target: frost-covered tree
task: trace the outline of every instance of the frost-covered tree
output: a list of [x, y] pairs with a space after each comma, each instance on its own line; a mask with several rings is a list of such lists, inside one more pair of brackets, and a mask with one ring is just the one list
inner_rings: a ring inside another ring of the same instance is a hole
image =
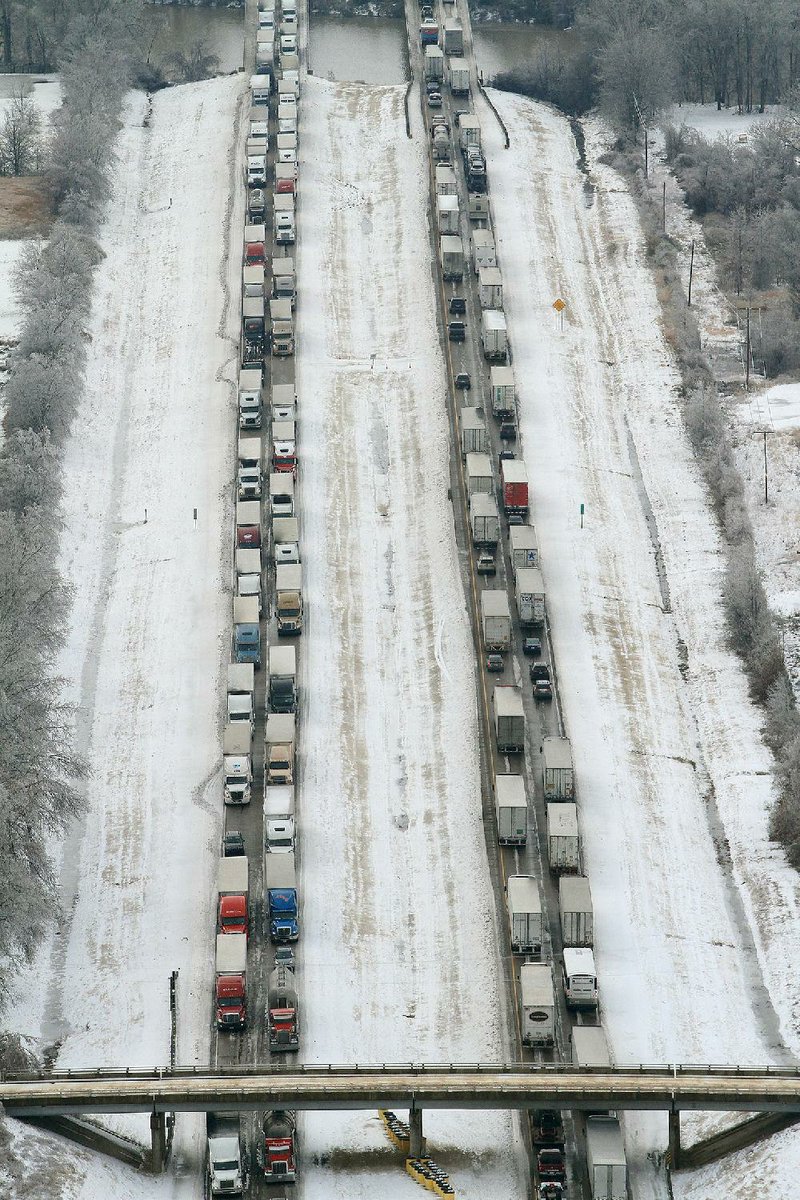
[[40, 115], [32, 99], [19, 91], [12, 98], [5, 111], [0, 136], [0, 174], [11, 176], [31, 175], [38, 171], [42, 160], [42, 136]]
[[38, 507], [49, 512], [54, 525], [58, 525], [57, 506], [60, 491], [59, 453], [47, 430], [40, 432], [28, 428], [16, 430], [10, 435], [0, 458], [0, 511], [8, 511], [20, 515], [33, 508]]

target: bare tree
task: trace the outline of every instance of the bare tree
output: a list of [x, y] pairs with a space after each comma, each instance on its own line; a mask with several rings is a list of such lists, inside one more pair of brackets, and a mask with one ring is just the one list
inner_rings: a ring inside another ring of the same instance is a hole
[[0, 174], [13, 176], [32, 175], [40, 169], [42, 158], [42, 139], [40, 115], [32, 99], [18, 90], [6, 109], [0, 134]]
[[210, 53], [208, 43], [204, 40], [198, 39], [189, 46], [188, 53], [178, 52], [171, 56], [170, 61], [174, 66], [184, 82], [193, 82], [202, 80], [210, 77], [219, 69], [219, 59], [217, 55]]

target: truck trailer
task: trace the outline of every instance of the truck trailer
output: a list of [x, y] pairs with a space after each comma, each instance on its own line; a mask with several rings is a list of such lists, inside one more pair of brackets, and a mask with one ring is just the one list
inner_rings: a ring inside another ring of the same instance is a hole
[[586, 1155], [592, 1200], [627, 1200], [628, 1192], [627, 1167], [623, 1141], [618, 1118], [610, 1116], [590, 1116], [586, 1122]]
[[461, 238], [455, 235], [445, 234], [440, 237], [440, 259], [443, 279], [447, 282], [462, 282], [464, 271], [464, 258]]
[[522, 1040], [524, 1044], [532, 1047], [553, 1045], [555, 1034], [555, 1000], [551, 969], [550, 964], [523, 963], [520, 968], [520, 995]]
[[565, 737], [545, 736], [542, 745], [544, 793], [545, 800], [572, 801], [574, 797], [574, 772], [570, 740]]
[[466, 471], [468, 500], [476, 493], [494, 494], [494, 486], [491, 462], [487, 454], [480, 454], [468, 453], [466, 457]]
[[492, 710], [496, 744], [499, 752], [513, 754], [524, 752], [525, 740], [525, 720], [521, 689], [515, 685], [495, 685], [492, 694]]
[[473, 547], [495, 547], [499, 541], [500, 531], [500, 520], [497, 505], [494, 497], [483, 492], [476, 492], [469, 499], [470, 524]]
[[507, 595], [503, 588], [485, 589], [480, 593], [481, 617], [481, 626], [485, 651], [504, 653], [509, 649], [511, 638], [511, 619]]
[[559, 880], [559, 908], [563, 943], [565, 947], [593, 947], [593, 912], [590, 885], [587, 877], [575, 875], [563, 875]]
[[539, 566], [539, 559], [538, 540], [535, 527], [529, 524], [509, 526], [509, 546], [512, 571], [515, 575], [518, 569], [534, 568]]
[[553, 871], [561, 873], [577, 873], [580, 869], [580, 841], [578, 825], [577, 807], [574, 803], [564, 802], [551, 802], [546, 805], [547, 838], [549, 867]]
[[471, 453], [485, 454], [488, 449], [488, 438], [485, 423], [477, 408], [471, 407], [463, 407], [459, 413], [461, 449], [462, 458]]
[[494, 780], [495, 806], [498, 840], [500, 845], [524, 846], [527, 839], [527, 800], [523, 776], [516, 774], [496, 774]]
[[530, 954], [541, 957], [543, 944], [543, 921], [541, 900], [537, 881], [532, 875], [509, 875], [505, 889], [510, 926], [511, 947], [513, 953]]
[[522, 628], [535, 628], [543, 625], [545, 618], [545, 595], [542, 575], [538, 568], [525, 568], [517, 570], [515, 581], [515, 596], [519, 620]]

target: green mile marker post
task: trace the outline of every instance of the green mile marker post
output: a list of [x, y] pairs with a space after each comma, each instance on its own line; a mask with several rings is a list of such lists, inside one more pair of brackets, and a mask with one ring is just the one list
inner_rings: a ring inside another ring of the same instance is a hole
[[580, 503], [580, 519], [581, 517], [580, 526], [582, 530], [584, 527], [584, 519], [585, 507], [584, 503]]

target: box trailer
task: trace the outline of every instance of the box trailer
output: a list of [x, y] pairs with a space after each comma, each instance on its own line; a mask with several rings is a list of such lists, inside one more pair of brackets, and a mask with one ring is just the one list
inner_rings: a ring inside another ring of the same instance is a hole
[[523, 776], [517, 774], [497, 774], [494, 779], [495, 805], [498, 839], [499, 845], [525, 846], [527, 838], [527, 801]]
[[437, 210], [439, 230], [440, 234], [457, 235], [459, 231], [459, 222], [460, 218], [457, 195], [446, 194], [437, 197]]
[[609, 1116], [590, 1116], [586, 1122], [586, 1155], [592, 1200], [627, 1200], [628, 1192], [627, 1167], [623, 1141], [618, 1118]]
[[472, 453], [485, 454], [488, 449], [488, 437], [484, 420], [476, 407], [463, 407], [459, 412], [461, 451], [463, 459], [468, 454]]
[[481, 134], [480, 121], [476, 115], [467, 113], [460, 116], [459, 123], [459, 143], [463, 152], [472, 147], [481, 149]]
[[470, 89], [470, 70], [468, 61], [461, 57], [450, 57], [448, 65], [448, 77], [451, 94], [455, 96], [462, 96], [469, 95]]
[[502, 497], [503, 507], [506, 514], [516, 513], [525, 516], [529, 506], [529, 488], [526, 464], [521, 459], [506, 459], [501, 461], [500, 468]]
[[435, 167], [435, 184], [436, 194], [440, 196], [447, 195], [457, 196], [457, 183], [455, 173], [451, 165], [441, 164]]
[[497, 417], [504, 417], [515, 414], [516, 409], [516, 392], [513, 368], [509, 366], [493, 366], [490, 370], [490, 389], [491, 407], [493, 415]]
[[477, 228], [472, 231], [472, 257], [474, 273], [477, 275], [480, 269], [484, 267], [497, 267], [494, 237], [490, 229]]
[[593, 915], [590, 885], [587, 877], [574, 875], [564, 875], [559, 880], [559, 905], [563, 944], [568, 947], [593, 947]]
[[522, 1041], [527, 1046], [550, 1046], [554, 1045], [555, 1021], [555, 998], [550, 964], [522, 963], [520, 970], [520, 994]]
[[423, 65], [424, 77], [426, 81], [435, 81], [440, 82], [444, 79], [445, 69], [445, 58], [442, 50], [437, 44], [427, 44], [424, 48]]
[[509, 917], [511, 946], [514, 953], [541, 955], [543, 943], [543, 921], [541, 900], [537, 880], [531, 875], [510, 875], [507, 880], [506, 889], [507, 908]]
[[553, 802], [546, 805], [547, 840], [549, 866], [552, 871], [567, 873], [577, 873], [580, 868], [580, 843], [578, 825], [577, 806], [573, 803]]
[[463, 279], [464, 267], [464, 260], [462, 243], [460, 237], [449, 234], [440, 236], [440, 258], [443, 279], [448, 282], [459, 282]]
[[517, 570], [515, 581], [515, 596], [520, 624], [525, 628], [534, 628], [543, 625], [545, 617], [545, 596], [543, 580], [541, 572], [538, 568], [526, 568]]
[[469, 221], [475, 224], [488, 225], [489, 219], [489, 204], [488, 197], [485, 193], [471, 192], [468, 195], [468, 208], [467, 213]]
[[482, 492], [478, 492], [470, 497], [469, 504], [471, 534], [473, 546], [478, 547], [496, 546], [499, 540], [500, 532], [500, 519], [496, 501], [493, 496]]
[[503, 294], [502, 275], [498, 267], [479, 267], [478, 273], [479, 295], [479, 302], [482, 309], [503, 309]]
[[543, 740], [542, 750], [543, 756], [544, 794], [546, 800], [561, 800], [570, 801], [574, 799], [574, 772], [570, 740], [565, 737], [546, 736]]
[[578, 1068], [604, 1068], [613, 1066], [611, 1059], [605, 1033], [601, 1025], [575, 1025], [572, 1030], [572, 1063]]
[[507, 331], [506, 320], [503, 312], [495, 309], [484, 309], [481, 313], [481, 338], [484, 357], [488, 361], [505, 362], [507, 357]]
[[451, 17], [446, 19], [444, 23], [443, 40], [444, 50], [447, 55], [463, 55], [463, 30], [461, 22], [458, 18]]
[[492, 699], [493, 720], [497, 750], [502, 753], [523, 753], [525, 742], [525, 720], [521, 689], [515, 685], [497, 685], [493, 688]]
[[487, 454], [468, 453], [466, 457], [466, 470], [468, 499], [480, 491], [488, 495], [494, 495], [494, 488], [491, 463]]
[[504, 652], [509, 649], [511, 638], [511, 620], [507, 595], [504, 589], [486, 589], [480, 592], [481, 624], [484, 646], [487, 651]]
[[539, 560], [538, 539], [534, 525], [527, 524], [509, 527], [509, 547], [512, 571], [515, 575], [518, 569], [534, 568], [539, 566]]

